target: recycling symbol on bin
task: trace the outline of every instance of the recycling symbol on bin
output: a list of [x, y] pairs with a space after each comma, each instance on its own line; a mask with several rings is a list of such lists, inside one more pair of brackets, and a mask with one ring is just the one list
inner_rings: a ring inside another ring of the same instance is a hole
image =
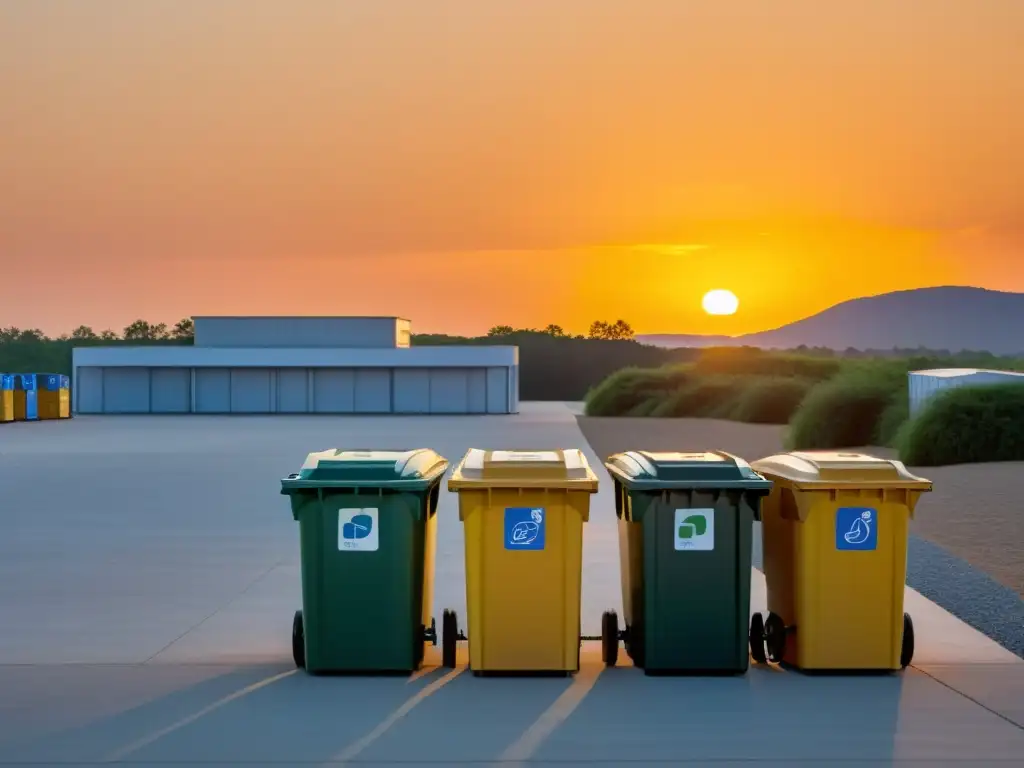
[[513, 526], [511, 534], [511, 542], [518, 545], [527, 545], [533, 543], [536, 539], [540, 530], [540, 525], [543, 520], [543, 513], [539, 510], [531, 510], [531, 520], [523, 521], [517, 523]]
[[681, 539], [690, 539], [696, 537], [702, 536], [706, 533], [707, 527], [707, 518], [702, 515], [692, 515], [685, 518], [680, 525], [678, 531], [678, 537]]
[[863, 544], [870, 538], [872, 514], [871, 510], [865, 510], [853, 522], [850, 529], [844, 534], [844, 538], [847, 543], [853, 545]]

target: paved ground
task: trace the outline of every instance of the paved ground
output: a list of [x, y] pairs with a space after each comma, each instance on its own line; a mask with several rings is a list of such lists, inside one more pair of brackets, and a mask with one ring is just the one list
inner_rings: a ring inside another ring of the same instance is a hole
[[[556, 765], [999, 765], [1018, 764], [1024, 749], [1024, 662], [910, 589], [907, 593], [919, 637], [915, 666], [902, 675], [875, 677], [811, 677], [776, 669], [756, 669], [738, 678], [647, 678], [633, 668], [602, 669], [593, 646], [585, 647], [582, 672], [573, 679], [477, 679], [462, 671], [437, 670], [435, 654], [422, 674], [409, 678], [311, 678], [290, 668], [289, 620], [300, 599], [296, 531], [278, 483], [310, 451], [331, 447], [429, 446], [456, 461], [468, 447], [587, 447], [571, 409], [559, 404], [526, 404], [518, 417], [341, 418], [95, 417], [60, 423], [4, 425], [0, 442], [0, 765], [340, 765]], [[585, 633], [597, 633], [601, 610], [619, 607], [618, 555], [608, 482], [597, 496], [586, 532], [583, 609]], [[462, 532], [452, 494], [441, 494], [436, 609], [452, 606], [465, 616]], [[764, 610], [764, 577], [752, 575], [754, 610]]]

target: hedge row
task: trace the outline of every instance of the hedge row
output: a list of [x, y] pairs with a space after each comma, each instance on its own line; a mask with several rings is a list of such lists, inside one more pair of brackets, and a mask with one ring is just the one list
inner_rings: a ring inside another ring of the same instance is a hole
[[906, 422], [897, 433], [896, 442], [901, 460], [910, 465], [926, 466], [1005, 461], [1024, 461], [1024, 384], [1011, 383], [951, 389], [933, 398], [915, 418]]
[[[652, 369], [630, 369], [615, 373], [588, 393], [586, 414], [596, 416], [721, 418], [753, 423], [788, 424], [786, 447], [796, 450], [849, 448], [876, 445], [896, 447], [902, 460], [913, 466], [970, 462], [1024, 460], [1024, 384], [957, 388], [934, 398], [920, 415], [910, 421], [906, 371], [921, 367], [942, 367], [942, 359], [865, 360], [839, 361], [812, 359], [805, 365], [784, 356], [732, 358], [725, 354], [711, 362], [704, 358], [690, 364]], [[1021, 361], [1004, 361], [1005, 367], [1023, 369]]]
[[629, 369], [617, 372], [592, 390], [586, 400], [586, 414], [592, 416], [723, 418], [753, 423], [786, 424], [815, 383], [812, 379], [758, 375], [748, 376], [720, 374], [702, 375], [696, 366], [671, 366], [658, 369]]

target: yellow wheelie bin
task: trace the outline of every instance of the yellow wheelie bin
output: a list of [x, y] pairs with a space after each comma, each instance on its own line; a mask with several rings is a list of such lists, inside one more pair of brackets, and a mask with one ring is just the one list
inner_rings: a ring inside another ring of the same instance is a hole
[[54, 420], [63, 418], [62, 412], [67, 401], [67, 390], [62, 387], [62, 376], [58, 374], [38, 374], [37, 379], [37, 396], [38, 416], [39, 420]]
[[[449, 490], [459, 492], [459, 515], [465, 526], [465, 541], [469, 666], [473, 673], [573, 673], [579, 669], [583, 524], [589, 520], [590, 496], [598, 491], [598, 481], [581, 450], [498, 451], [470, 449], [458, 465], [448, 483]], [[448, 610], [442, 617], [442, 654], [444, 666], [455, 666], [455, 643], [461, 636], [456, 615]]]
[[0, 374], [0, 423], [9, 422], [14, 421], [14, 374]]
[[762, 506], [763, 569], [766, 577], [769, 614], [753, 614], [750, 629], [751, 657], [758, 662], [783, 662], [802, 670], [897, 670], [910, 665], [914, 649], [913, 622], [903, 609], [910, 519], [922, 494], [932, 490], [932, 482], [909, 473], [902, 463], [859, 453], [808, 451], [774, 455], [751, 463], [752, 468], [775, 484]]

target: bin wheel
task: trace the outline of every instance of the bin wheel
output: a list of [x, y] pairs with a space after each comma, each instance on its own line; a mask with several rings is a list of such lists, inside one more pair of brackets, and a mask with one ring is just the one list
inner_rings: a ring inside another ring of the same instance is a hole
[[456, 647], [459, 632], [458, 625], [457, 616], [455, 612], [449, 609], [444, 609], [442, 617], [442, 666], [448, 668], [455, 668], [456, 664]]
[[765, 647], [765, 628], [764, 619], [761, 613], [755, 612], [751, 618], [749, 632], [749, 639], [750, 655], [754, 662], [763, 665], [767, 664], [767, 659]]
[[911, 663], [913, 658], [915, 647], [915, 639], [913, 623], [909, 613], [904, 613], [903, 620], [903, 630], [900, 661], [901, 668], [906, 669]]
[[765, 647], [767, 652], [767, 660], [777, 664], [782, 661], [785, 649], [785, 642], [786, 628], [782, 618], [773, 613], [769, 613], [764, 626]]
[[297, 668], [304, 669], [306, 665], [305, 643], [303, 617], [302, 610], [295, 611], [293, 619], [292, 638], [292, 650], [294, 662]]
[[613, 611], [605, 611], [602, 616], [602, 630], [601, 634], [602, 644], [602, 660], [607, 667], [613, 667], [616, 665], [619, 651], [619, 630], [617, 613]]

